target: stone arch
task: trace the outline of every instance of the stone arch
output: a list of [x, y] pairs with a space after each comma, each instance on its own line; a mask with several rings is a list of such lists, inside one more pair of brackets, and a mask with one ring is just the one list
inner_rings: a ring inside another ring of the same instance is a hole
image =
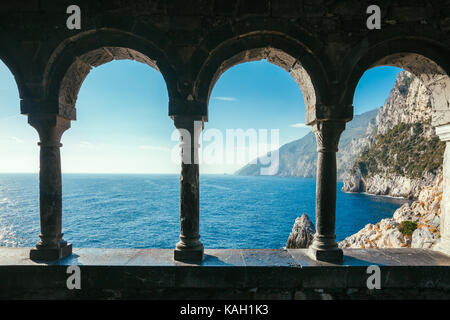
[[160, 72], [165, 80], [168, 91], [169, 97], [176, 92], [176, 78], [173, 70], [164, 51], [148, 40], [131, 34], [115, 30], [102, 29], [87, 32], [65, 40], [54, 52], [44, 73], [43, 84], [46, 99], [52, 107], [58, 105], [58, 110], [50, 110], [68, 119], [75, 119], [75, 105], [79, 90], [81, 86], [91, 69], [114, 60], [134, 60], [146, 64]]
[[450, 62], [447, 57], [450, 53], [430, 42], [419, 39], [405, 39], [392, 39], [388, 41], [384, 41], [373, 46], [367, 47], [354, 64], [345, 81], [347, 85], [347, 89], [342, 97], [346, 103], [352, 103], [357, 84], [365, 71], [378, 66], [393, 66], [401, 68], [417, 76], [431, 93], [431, 102], [433, 115], [432, 122], [434, 126], [445, 124], [450, 122], [450, 80], [449, 76], [450, 66]]
[[241, 63], [266, 59], [267, 61], [280, 67], [290, 73], [299, 86], [303, 94], [305, 102], [307, 119], [309, 114], [314, 113], [317, 105], [323, 104], [327, 90], [325, 89], [328, 83], [327, 77], [321, 62], [312, 54], [310, 49], [292, 38], [276, 33], [261, 32], [257, 33], [252, 33], [229, 39], [221, 43], [218, 47], [214, 48], [201, 67], [194, 85], [194, 97], [199, 101], [208, 104], [210, 95], [215, 84], [222, 74], [227, 70], [236, 65]]

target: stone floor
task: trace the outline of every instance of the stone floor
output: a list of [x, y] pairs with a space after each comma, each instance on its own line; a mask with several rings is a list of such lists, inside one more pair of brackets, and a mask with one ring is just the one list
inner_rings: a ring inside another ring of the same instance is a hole
[[309, 258], [305, 249], [206, 249], [204, 260], [199, 264], [184, 263], [173, 260], [173, 249], [118, 249], [96, 248], [74, 248], [73, 255], [59, 261], [47, 262], [39, 262], [33, 261], [28, 258], [30, 248], [0, 247], [0, 267], [11, 265], [60, 265], [64, 266], [73, 265], [81, 265], [102, 266], [106, 265], [115, 266], [214, 266], [244, 267], [248, 266], [283, 267], [343, 267], [376, 265], [383, 266], [450, 266], [450, 256], [432, 250], [420, 249], [344, 249], [344, 263], [340, 265], [315, 261]]
[[[344, 263], [340, 265], [313, 261], [307, 255], [304, 249], [283, 250], [259, 249], [234, 250], [230, 249], [205, 250], [205, 258], [201, 264], [190, 264], [173, 261], [173, 249], [112, 249], [88, 248], [74, 249], [73, 255], [62, 260], [46, 263], [33, 262], [28, 257], [30, 248], [4, 248], [0, 249], [0, 298], [52, 298], [63, 299], [67, 298], [100, 299], [108, 298], [199, 299], [266, 299], [323, 298], [324, 293], [333, 298], [388, 298], [400, 294], [404, 297], [433, 297], [450, 298], [450, 256], [434, 251], [421, 249], [344, 249]], [[367, 268], [370, 264], [379, 266], [381, 275], [381, 290], [367, 290]], [[68, 265], [79, 265], [81, 274], [81, 290], [68, 290], [66, 283], [68, 276], [67, 269]]]

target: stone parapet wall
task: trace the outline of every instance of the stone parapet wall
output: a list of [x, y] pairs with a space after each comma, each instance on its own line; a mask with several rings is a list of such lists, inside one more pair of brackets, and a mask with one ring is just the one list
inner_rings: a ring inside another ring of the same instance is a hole
[[[450, 299], [450, 258], [440, 253], [422, 249], [378, 249], [344, 249], [344, 261], [342, 265], [315, 261], [309, 258], [305, 249], [276, 250], [265, 249], [243, 250], [206, 250], [204, 260], [197, 265], [173, 261], [172, 249], [74, 249], [74, 254], [62, 260], [45, 263], [34, 262], [28, 259], [28, 248], [0, 248], [0, 298], [29, 299], [192, 299], [350, 299], [355, 298], [412, 299], [431, 298]], [[367, 284], [369, 275], [368, 266], [380, 266], [380, 289], [368, 289]], [[80, 289], [67, 289], [68, 278], [75, 273], [67, 271], [69, 266], [78, 266], [80, 271]]]

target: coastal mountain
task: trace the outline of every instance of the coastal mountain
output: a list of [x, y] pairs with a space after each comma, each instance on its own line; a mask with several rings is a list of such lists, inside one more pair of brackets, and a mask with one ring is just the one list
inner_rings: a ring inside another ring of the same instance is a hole
[[[276, 175], [281, 176], [308, 177], [315, 177], [316, 173], [317, 149], [316, 140], [313, 132], [310, 132], [302, 138], [291, 142], [284, 145], [279, 148], [279, 169]], [[361, 146], [367, 145], [368, 139], [372, 134], [374, 129], [375, 121], [378, 110], [374, 109], [360, 115], [356, 115], [352, 121], [346, 124], [346, 128], [342, 134], [339, 145], [339, 151], [337, 155], [338, 178], [342, 178], [347, 171], [353, 166], [355, 158], [362, 151]], [[248, 176], [255, 176], [260, 175], [261, 162], [258, 158], [256, 164], [248, 164], [239, 170], [234, 174]]]
[[[364, 192], [376, 195], [386, 195], [413, 199], [417, 199], [422, 187], [432, 185], [442, 169], [443, 155], [445, 144], [439, 140], [431, 123], [431, 112], [430, 93], [418, 78], [406, 71], [401, 71], [398, 75], [395, 83], [384, 105], [380, 108], [355, 116], [353, 120], [347, 124], [345, 129], [341, 136], [337, 156], [338, 179], [343, 180], [343, 192]], [[311, 132], [302, 138], [284, 145], [279, 150], [279, 165], [278, 176], [315, 177], [317, 156], [315, 135]], [[236, 172], [236, 174], [255, 176], [260, 174], [261, 162], [258, 158], [256, 164], [248, 164]]]
[[350, 192], [364, 192], [377, 195], [386, 195], [413, 199], [417, 199], [422, 188], [433, 184], [442, 169], [443, 156], [445, 145], [436, 135], [434, 129], [431, 125], [431, 113], [430, 94], [420, 80], [410, 73], [404, 71], [399, 73], [393, 88], [383, 107], [379, 109], [376, 119], [375, 129], [366, 141], [349, 172], [344, 177], [343, 191]]

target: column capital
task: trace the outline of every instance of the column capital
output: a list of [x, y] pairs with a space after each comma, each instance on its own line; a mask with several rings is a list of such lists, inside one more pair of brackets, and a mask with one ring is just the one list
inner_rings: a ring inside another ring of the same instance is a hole
[[354, 108], [353, 105], [348, 105], [336, 104], [332, 105], [320, 104], [315, 104], [317, 105], [310, 106], [306, 108], [305, 121], [307, 125], [313, 125], [317, 122], [330, 121], [340, 121], [347, 122], [353, 120], [353, 112]]
[[435, 129], [436, 135], [438, 135], [440, 140], [443, 141], [450, 141], [450, 123], [448, 124], [443, 125], [439, 126], [436, 126]]
[[44, 147], [61, 147], [62, 145], [60, 142], [62, 135], [66, 130], [70, 128], [70, 120], [62, 117], [55, 114], [29, 114], [28, 119], [28, 123], [35, 128], [38, 132], [40, 139], [39, 146]]
[[76, 120], [76, 108], [70, 105], [65, 104], [58, 101], [49, 100], [37, 100], [30, 98], [26, 98], [21, 100], [21, 113], [26, 115], [35, 114], [54, 114], [64, 118], [68, 120]]
[[207, 103], [205, 102], [194, 100], [193, 98], [179, 99], [175, 98], [171, 98], [169, 102], [169, 116], [173, 117], [176, 116], [185, 116], [198, 117], [203, 120], [207, 121], [208, 112], [207, 111]]
[[312, 126], [312, 130], [316, 136], [317, 146], [317, 152], [337, 152], [340, 136], [345, 128], [345, 121], [316, 121]]

